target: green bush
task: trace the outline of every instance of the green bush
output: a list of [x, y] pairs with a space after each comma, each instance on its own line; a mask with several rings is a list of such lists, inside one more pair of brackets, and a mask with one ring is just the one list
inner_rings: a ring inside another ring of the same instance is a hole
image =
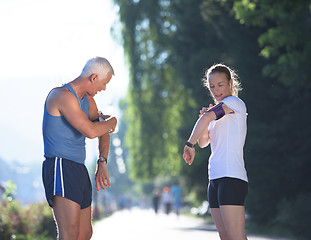
[[311, 196], [310, 192], [305, 194], [301, 194], [295, 199], [291, 201], [284, 199], [278, 206], [279, 213], [276, 221], [282, 226], [287, 229], [290, 229], [295, 235], [297, 239], [301, 240], [310, 239], [311, 237], [311, 222], [310, 218], [311, 212], [311, 207], [309, 203], [311, 202]]
[[24, 207], [23, 208], [18, 201], [14, 200], [13, 193], [16, 186], [10, 181], [5, 193], [3, 195], [3, 199], [0, 203], [0, 239], [5, 240], [11, 240], [15, 239], [20, 240], [48, 240], [56, 238], [56, 234], [55, 225], [51, 211], [46, 203], [38, 203]]

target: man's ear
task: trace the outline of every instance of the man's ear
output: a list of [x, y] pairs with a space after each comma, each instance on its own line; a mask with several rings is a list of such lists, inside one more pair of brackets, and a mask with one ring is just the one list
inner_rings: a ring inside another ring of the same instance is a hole
[[98, 75], [96, 74], [92, 74], [92, 76], [91, 74], [89, 78], [91, 82], [91, 83], [95, 81], [97, 79]]

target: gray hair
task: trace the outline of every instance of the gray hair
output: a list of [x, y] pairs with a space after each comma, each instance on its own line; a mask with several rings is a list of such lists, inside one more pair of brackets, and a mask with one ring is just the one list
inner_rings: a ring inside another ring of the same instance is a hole
[[100, 57], [96, 57], [89, 60], [88, 60], [83, 69], [81, 75], [83, 77], [88, 77], [93, 74], [97, 74], [100, 78], [102, 78], [106, 77], [109, 72], [113, 75], [114, 75], [114, 71], [111, 65], [107, 59]]

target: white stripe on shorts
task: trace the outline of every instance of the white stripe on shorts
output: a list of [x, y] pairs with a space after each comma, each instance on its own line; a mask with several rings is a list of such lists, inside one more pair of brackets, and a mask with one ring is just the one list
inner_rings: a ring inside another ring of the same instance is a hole
[[61, 178], [62, 192], [62, 196], [65, 197], [64, 190], [63, 176], [62, 165], [62, 160], [64, 159], [60, 158], [60, 168]]

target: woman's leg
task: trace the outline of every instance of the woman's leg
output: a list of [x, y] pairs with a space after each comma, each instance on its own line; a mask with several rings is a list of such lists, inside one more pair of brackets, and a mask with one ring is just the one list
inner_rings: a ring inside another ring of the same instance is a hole
[[228, 205], [222, 205], [221, 207], [220, 205], [220, 210], [221, 218], [222, 220], [227, 233], [228, 237], [229, 240], [245, 240], [247, 239], [245, 231], [245, 211], [244, 206]]
[[221, 240], [229, 240], [227, 233], [222, 217], [221, 213], [220, 208], [210, 208], [210, 210], [212, 217], [217, 229]]

